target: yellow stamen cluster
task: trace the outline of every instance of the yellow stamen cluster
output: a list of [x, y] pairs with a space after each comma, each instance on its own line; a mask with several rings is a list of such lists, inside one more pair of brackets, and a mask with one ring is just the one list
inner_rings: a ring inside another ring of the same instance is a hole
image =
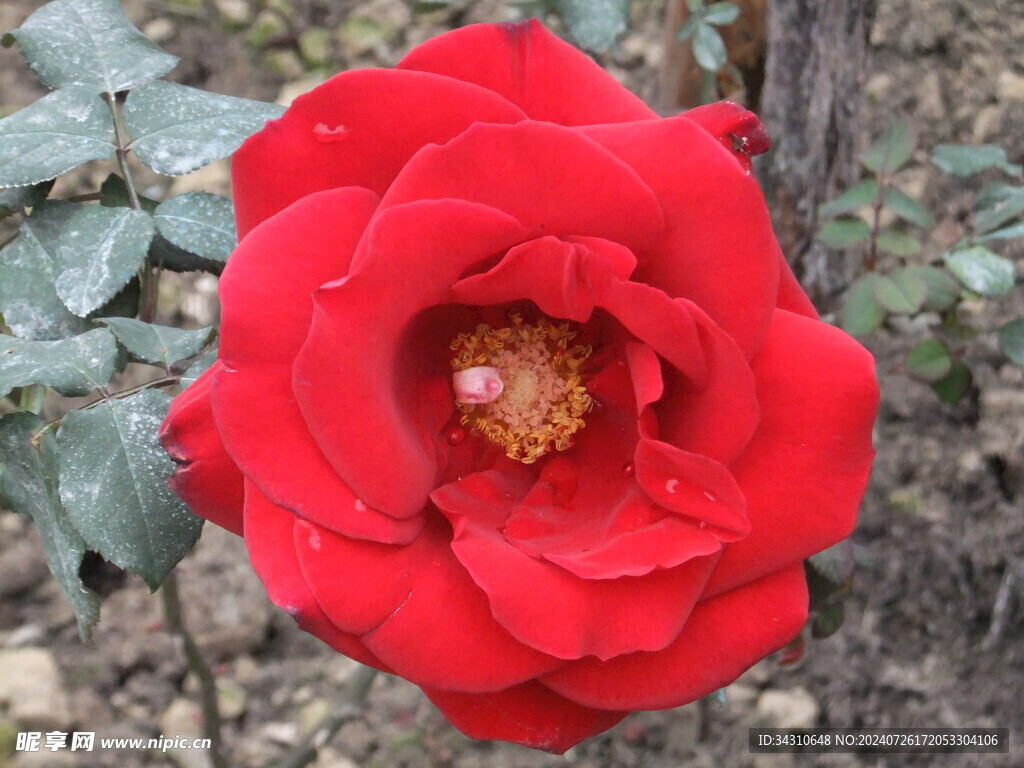
[[458, 404], [463, 425], [473, 428], [504, 448], [510, 458], [531, 464], [552, 450], [564, 451], [573, 445], [573, 435], [586, 425], [581, 417], [592, 407], [592, 400], [583, 384], [579, 370], [593, 350], [590, 346], [569, 345], [576, 336], [567, 323], [557, 325], [542, 317], [534, 324], [527, 324], [519, 313], [509, 312], [510, 327], [496, 329], [481, 322], [472, 333], [461, 333], [451, 344], [453, 370], [460, 371], [480, 366], [497, 368], [505, 390], [492, 402], [483, 404]]

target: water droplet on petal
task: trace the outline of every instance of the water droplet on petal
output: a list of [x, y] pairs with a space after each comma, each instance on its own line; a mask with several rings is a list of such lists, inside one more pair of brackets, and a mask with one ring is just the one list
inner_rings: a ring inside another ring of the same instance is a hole
[[711, 493], [707, 491], [704, 491], [704, 495], [708, 500], [712, 502], [716, 502], [717, 501], [717, 497]]
[[635, 475], [635, 466], [631, 463], [627, 463], [623, 468], [623, 475], [626, 477], [631, 477]]
[[366, 511], [368, 507], [362, 500], [357, 498], [354, 503], [354, 507], [356, 511], [362, 512]]
[[319, 141], [327, 143], [341, 141], [347, 139], [349, 135], [349, 131], [346, 126], [340, 124], [332, 128], [321, 122], [316, 125], [313, 129], [314, 137]]
[[310, 529], [308, 536], [308, 542], [310, 547], [315, 551], [319, 551], [321, 546], [321, 540], [318, 532], [314, 529]]
[[449, 424], [444, 428], [443, 433], [445, 439], [448, 444], [452, 446], [457, 446], [463, 443], [466, 437], [466, 429], [460, 424], [455, 422]]
[[671, 478], [666, 481], [665, 486], [666, 491], [671, 494], [674, 494], [679, 484], [679, 479]]

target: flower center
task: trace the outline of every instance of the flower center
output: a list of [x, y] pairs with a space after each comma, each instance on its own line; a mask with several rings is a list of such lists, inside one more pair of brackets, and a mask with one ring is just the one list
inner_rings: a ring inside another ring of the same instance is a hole
[[579, 369], [591, 353], [591, 347], [569, 344], [576, 336], [567, 323], [557, 325], [542, 317], [534, 324], [527, 324], [517, 312], [509, 312], [510, 325], [499, 330], [481, 322], [472, 333], [460, 333], [451, 343], [455, 401], [462, 414], [461, 423], [476, 430], [504, 448], [508, 457], [530, 464], [552, 450], [565, 451], [574, 444], [573, 435], [586, 425], [581, 417], [591, 408], [592, 400], [583, 384]]

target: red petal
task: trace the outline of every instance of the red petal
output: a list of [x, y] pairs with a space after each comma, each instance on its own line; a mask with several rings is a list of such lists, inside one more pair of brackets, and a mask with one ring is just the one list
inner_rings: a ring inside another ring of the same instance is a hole
[[809, 317], [818, 320], [818, 314], [813, 304], [796, 278], [784, 255], [779, 249], [780, 273], [779, 294], [777, 300], [777, 308]]
[[339, 631], [328, 619], [312, 595], [301, 574], [293, 542], [294, 515], [272, 504], [250, 483], [246, 483], [245, 526], [248, 535], [246, 539], [252, 565], [267, 590], [270, 600], [293, 616], [300, 628], [319, 638], [336, 650], [360, 662], [387, 672], [391, 671], [363, 646], [356, 636]]
[[493, 620], [484, 595], [451, 553], [448, 528], [439, 521], [433, 521], [413, 544], [401, 548], [349, 539], [300, 521], [295, 530], [295, 542], [302, 574], [326, 615], [340, 629], [360, 635], [365, 646], [398, 674], [417, 684], [449, 687], [466, 692], [496, 691], [527, 680], [555, 667], [559, 661], [521, 645]]
[[750, 157], [766, 152], [770, 149], [771, 143], [768, 133], [756, 115], [735, 102], [723, 101], [698, 107], [687, 111], [683, 116], [695, 122], [706, 130], [734, 155], [744, 169], [748, 171], [752, 168]]
[[645, 255], [634, 248], [641, 262], [633, 279], [659, 287], [671, 296], [691, 299], [734, 339], [749, 359], [760, 346], [774, 309], [778, 288], [777, 246], [766, 206], [755, 179], [746, 173], [706, 130], [682, 116], [670, 119], [586, 128], [582, 131], [630, 165], [656, 194], [665, 212], [666, 226], [656, 247]]
[[[378, 197], [367, 189], [349, 187], [312, 194], [256, 228], [235, 250], [221, 279], [222, 318], [220, 355], [226, 368], [218, 373], [213, 393], [217, 422], [230, 453], [242, 469], [272, 501], [306, 519], [348, 535], [393, 543], [406, 543], [416, 536], [421, 526], [418, 521], [400, 522], [358, 503], [355, 494], [338, 478], [310, 433], [292, 391], [292, 365], [308, 333], [312, 316], [312, 294], [324, 283], [346, 274], [353, 252], [377, 205]], [[263, 403], [258, 419], [253, 416], [253, 403]]]
[[210, 391], [213, 378], [223, 366], [218, 362], [173, 400], [160, 432], [161, 443], [173, 460], [179, 465], [169, 481], [170, 486], [186, 503], [194, 513], [238, 535], [243, 534], [243, 478], [237, 467], [225, 450], [213, 418], [210, 401]]
[[[497, 471], [473, 475], [436, 491], [432, 497], [449, 518], [456, 530], [452, 550], [487, 595], [494, 618], [522, 642], [559, 658], [574, 659], [589, 655], [607, 658], [639, 648], [662, 649], [675, 638], [696, 600], [717, 556], [696, 558], [677, 568], [655, 570], [641, 577], [583, 579], [548, 561], [531, 556], [509, 542], [493, 519], [495, 515], [507, 515], [511, 502], [506, 495], [505, 481]], [[637, 555], [646, 561], [649, 553], [643, 550]]]
[[734, 541], [746, 535], [750, 529], [745, 512], [745, 500], [730, 472], [720, 464], [704, 456], [686, 452], [660, 441], [641, 439], [637, 446], [635, 461], [637, 482], [651, 498], [662, 507], [700, 522], [701, 530], [721, 541]]
[[[347, 279], [317, 291], [312, 329], [296, 362], [293, 385], [305, 418], [324, 454], [346, 484], [367, 504], [401, 520], [420, 513], [443, 465], [436, 440], [451, 411], [448, 359], [424, 359], [429, 351], [403, 345], [403, 335], [420, 311], [443, 301], [451, 286], [468, 266], [522, 240], [526, 234], [517, 221], [492, 208], [455, 200], [423, 201], [380, 212], [361, 247], [361, 260]], [[425, 388], [441, 396], [423, 402]]]
[[415, 48], [398, 64], [399, 68], [434, 72], [483, 86], [500, 94], [523, 109], [530, 118], [567, 125], [578, 125], [650, 119], [657, 116], [641, 100], [628, 91], [586, 55], [547, 31], [539, 21], [532, 19], [519, 24], [486, 24], [472, 25], [438, 36]]
[[544, 686], [533, 681], [496, 693], [477, 695], [441, 691], [425, 688], [424, 693], [456, 728], [474, 739], [508, 741], [557, 754], [561, 754], [583, 740], [607, 730], [623, 719], [629, 712], [613, 712], [583, 707], [556, 694]]
[[663, 651], [630, 653], [610, 660], [580, 659], [544, 676], [539, 679], [558, 693], [585, 706], [625, 710], [671, 708], [688, 703], [730, 683], [758, 660], [786, 645], [801, 629], [806, 620], [808, 597], [802, 565], [798, 564], [710, 600], [698, 603], [677, 640]]
[[578, 235], [600, 237], [634, 249], [656, 243], [662, 229], [662, 212], [653, 193], [630, 167], [578, 131], [550, 124], [526, 121], [515, 125], [477, 124], [444, 146], [427, 146], [410, 161], [383, 198], [382, 207], [423, 199], [455, 198], [480, 203], [502, 210], [543, 235]]
[[728, 546], [708, 588], [710, 594], [723, 591], [799, 561], [845, 538], [852, 531], [873, 458], [871, 434], [879, 400], [872, 356], [847, 334], [821, 322], [780, 310], [776, 314], [766, 343], [752, 364], [758, 384], [758, 397], [762, 410], [762, 422], [746, 452], [731, 469], [746, 498], [752, 531], [746, 538]]
[[344, 72], [297, 99], [285, 114], [249, 139], [232, 157], [232, 171], [237, 224], [240, 236], [301, 197], [323, 190], [343, 186], [361, 186], [382, 194], [409, 159], [425, 144], [446, 142], [477, 121], [508, 123], [523, 119], [523, 112], [495, 93], [467, 83], [422, 72], [374, 69]]

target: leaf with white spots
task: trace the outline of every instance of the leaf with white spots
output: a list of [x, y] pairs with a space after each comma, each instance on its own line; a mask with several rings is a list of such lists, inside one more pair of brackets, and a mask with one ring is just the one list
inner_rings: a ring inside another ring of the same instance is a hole
[[66, 225], [59, 242], [59, 274], [56, 281], [57, 294], [69, 309], [82, 318], [107, 303], [142, 267], [155, 232], [152, 217], [147, 213], [127, 208], [110, 208], [102, 206], [88, 206], [76, 212]]
[[67, 396], [83, 396], [107, 384], [114, 372], [117, 355], [117, 346], [111, 333], [105, 329], [97, 329], [80, 335], [57, 341], [31, 341], [0, 335], [0, 398], [15, 388], [35, 384], [48, 386]]
[[0, 218], [4, 218], [18, 212], [36, 207], [45, 200], [53, 186], [53, 180], [29, 186], [15, 187], [0, 191]]
[[216, 346], [215, 346], [205, 352], [193, 361], [182, 376], [180, 383], [181, 388], [184, 389], [191, 385], [217, 361], [219, 352]]
[[58, 241], [66, 223], [80, 206], [71, 203], [49, 202], [35, 208], [32, 213], [20, 226], [17, 238], [0, 255], [0, 310], [7, 325], [16, 336], [27, 339], [40, 340], [58, 339], [82, 333], [92, 328], [89, 323], [70, 312], [57, 295], [55, 284], [58, 265]]
[[172, 244], [201, 258], [224, 263], [237, 243], [233, 204], [226, 196], [197, 192], [176, 196], [160, 204], [156, 210], [155, 219], [158, 233]]
[[197, 330], [187, 330], [157, 325], [129, 318], [106, 318], [101, 321], [111, 329], [121, 344], [137, 359], [144, 362], [169, 368], [175, 362], [193, 357], [201, 351], [210, 340], [214, 330], [210, 327]]
[[173, 176], [186, 174], [233, 153], [247, 137], [261, 129], [267, 121], [282, 116], [284, 108], [277, 105], [211, 93], [198, 89], [159, 80], [142, 86], [130, 92], [125, 105], [126, 128], [132, 139], [131, 147], [142, 162], [159, 173]]
[[48, 180], [89, 161], [113, 157], [115, 150], [115, 138], [113, 124], [106, 106], [97, 94], [84, 87], [69, 87], [49, 94], [10, 116], [0, 120], [0, 187], [24, 186]]
[[157, 434], [171, 401], [165, 393], [150, 389], [126, 398], [106, 401], [89, 410], [72, 411], [65, 416], [57, 436], [60, 453], [60, 497], [72, 520], [90, 547], [115, 564], [141, 576], [154, 591], [166, 575], [193, 546], [200, 532], [202, 520], [190, 512], [168, 486], [167, 481], [175, 466], [159, 444]]
[[53, 0], [40, 8], [28, 18], [20, 28], [8, 34], [18, 42], [23, 54], [40, 79], [51, 88], [61, 88], [74, 85], [88, 87], [94, 93], [123, 91], [164, 75], [176, 65], [178, 58], [162, 50], [135, 28], [126, 16], [118, 0]]
[[85, 587], [79, 578], [79, 570], [86, 547], [83, 539], [72, 523], [59, 498], [57, 446], [53, 437], [36, 415], [28, 412], [17, 412], [0, 418], [0, 494], [10, 508], [33, 521], [37, 528], [49, 568], [58, 584], [68, 597], [76, 616], [80, 637], [86, 642], [99, 617], [99, 601], [95, 593]]

